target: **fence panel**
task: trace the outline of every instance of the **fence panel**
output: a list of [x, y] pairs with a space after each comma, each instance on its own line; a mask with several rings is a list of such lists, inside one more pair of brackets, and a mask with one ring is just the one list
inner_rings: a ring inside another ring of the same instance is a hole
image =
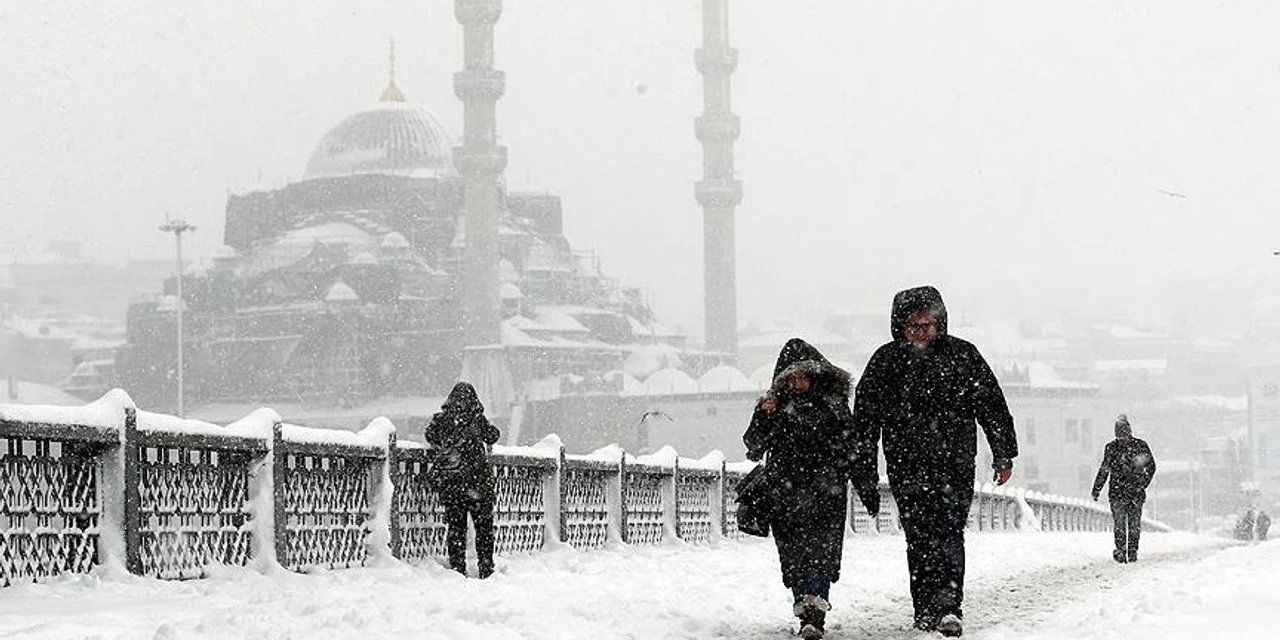
[[277, 537], [283, 536], [283, 554], [277, 559], [288, 569], [301, 571], [316, 567], [331, 568], [345, 568], [363, 565], [367, 558], [365, 543], [369, 532], [369, 522], [373, 515], [369, 504], [370, 474], [378, 469], [380, 450], [370, 450], [367, 456], [350, 455], [348, 451], [341, 453], [322, 453], [324, 447], [306, 447], [306, 452], [292, 451], [294, 443], [287, 443], [283, 452], [277, 453], [277, 464], [283, 464], [284, 488], [277, 487], [277, 500], [283, 499], [283, 522], [277, 521]]
[[16, 582], [36, 580], [68, 573], [87, 573], [98, 560], [97, 549], [100, 531], [99, 469], [94, 456], [105, 448], [104, 437], [95, 442], [25, 438], [8, 424], [0, 424], [0, 524], [0, 585], [7, 586]]
[[712, 541], [713, 528], [719, 529], [721, 517], [719, 513], [713, 513], [713, 493], [720, 491], [720, 472], [702, 469], [688, 469], [680, 468], [676, 476], [676, 536], [683, 541], [703, 543]]
[[624, 487], [624, 515], [625, 519], [624, 538], [627, 543], [644, 545], [660, 543], [664, 537], [665, 524], [664, 485], [673, 473], [672, 469], [629, 464], [625, 466]]
[[578, 549], [590, 549], [603, 547], [609, 540], [610, 515], [608, 493], [611, 483], [617, 480], [620, 471], [618, 465], [600, 462], [567, 459], [562, 470], [563, 484], [561, 499], [562, 535], [563, 541]]
[[543, 547], [546, 528], [546, 498], [544, 490], [547, 479], [555, 472], [556, 460], [529, 457], [503, 456], [493, 458], [493, 467], [496, 480], [496, 494], [494, 518], [495, 534], [495, 553], [504, 555], [513, 553], [538, 551]]
[[128, 445], [138, 447], [138, 476], [136, 480], [139, 502], [138, 538], [141, 574], [161, 578], [193, 578], [202, 576], [206, 565], [215, 564], [243, 566], [248, 564], [251, 552], [253, 515], [249, 495], [249, 476], [251, 467], [267, 450], [265, 441], [223, 438], [215, 441], [197, 436], [179, 436], [175, 434], [143, 433]]

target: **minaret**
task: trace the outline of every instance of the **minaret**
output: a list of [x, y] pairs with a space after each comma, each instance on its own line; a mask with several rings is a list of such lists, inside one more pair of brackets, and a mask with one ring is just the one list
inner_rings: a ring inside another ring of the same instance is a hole
[[708, 350], [737, 355], [737, 321], [735, 263], [735, 208], [742, 200], [742, 185], [734, 176], [733, 145], [740, 132], [740, 120], [731, 111], [731, 75], [737, 66], [737, 51], [728, 45], [728, 0], [703, 0], [703, 47], [695, 52], [696, 67], [703, 77], [704, 107], [702, 115], [695, 119], [696, 134], [703, 146], [703, 179], [695, 184], [695, 196], [704, 211], [704, 275], [705, 345]]
[[464, 29], [464, 69], [454, 74], [454, 91], [465, 107], [463, 144], [453, 150], [454, 165], [464, 178], [465, 254], [462, 280], [464, 352], [462, 378], [475, 386], [491, 417], [508, 416], [514, 392], [509, 369], [500, 339], [499, 259], [498, 242], [499, 180], [507, 164], [507, 149], [496, 144], [496, 101], [504, 94], [505, 78], [502, 72], [494, 69], [494, 27], [502, 12], [502, 0], [455, 0], [455, 17]]

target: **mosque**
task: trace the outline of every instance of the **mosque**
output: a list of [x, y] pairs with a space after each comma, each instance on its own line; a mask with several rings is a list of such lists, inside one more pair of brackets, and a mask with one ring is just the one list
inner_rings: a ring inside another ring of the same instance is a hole
[[[342, 422], [347, 416], [389, 414], [391, 418], [429, 415], [450, 386], [461, 377], [475, 383], [491, 414], [504, 422], [518, 421], [529, 403], [569, 396], [607, 398], [644, 392], [639, 377], [656, 373], [672, 392], [710, 370], [716, 392], [746, 392], [758, 388], [737, 371], [727, 372], [736, 348], [736, 315], [732, 302], [732, 213], [742, 191], [733, 177], [730, 146], [737, 133], [737, 118], [728, 112], [727, 91], [709, 93], [708, 111], [695, 123], [708, 160], [706, 177], [695, 185], [695, 195], [709, 216], [708, 286], [715, 286], [706, 350], [691, 350], [684, 336], [658, 322], [639, 290], [607, 277], [595, 255], [575, 250], [563, 232], [561, 199], [553, 193], [512, 190], [505, 183], [506, 148], [496, 145], [495, 104], [504, 91], [505, 76], [492, 68], [493, 25], [501, 14], [501, 0], [457, 0], [456, 15], [466, 38], [463, 70], [454, 75], [454, 89], [464, 106], [464, 138], [458, 146], [428, 108], [408, 101], [395, 82], [393, 48], [391, 78], [377, 104], [346, 117], [319, 139], [299, 180], [281, 188], [227, 197], [223, 254], [201, 271], [185, 271], [182, 301], [171, 280], [161, 301], [134, 304], [127, 314], [127, 344], [116, 353], [117, 376], [141, 404], [165, 409], [176, 395], [175, 310], [183, 304], [185, 392], [191, 416], [223, 421], [248, 406], [282, 406], [315, 423]], [[724, 42], [723, 21], [715, 21], [696, 64], [715, 86], [726, 86], [736, 58]], [[569, 421], [563, 409], [530, 412]], [[601, 411], [590, 401], [581, 412]]]

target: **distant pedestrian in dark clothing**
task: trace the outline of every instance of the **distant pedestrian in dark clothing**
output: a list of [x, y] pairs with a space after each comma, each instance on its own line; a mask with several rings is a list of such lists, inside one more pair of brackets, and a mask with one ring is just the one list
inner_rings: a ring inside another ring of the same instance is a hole
[[[767, 454], [766, 473], [776, 508], [769, 521], [777, 547], [784, 586], [792, 589], [793, 613], [801, 620], [800, 636], [807, 640], [823, 637], [830, 585], [840, 578], [850, 463], [852, 456], [852, 416], [848, 403], [852, 376], [829, 362], [819, 351], [801, 339], [788, 340], [777, 359], [772, 387], [759, 401], [743, 438], [749, 459], [758, 461]], [[860, 494], [870, 513], [879, 513], [878, 495], [874, 476], [857, 486], [870, 487], [869, 492]]]
[[491, 465], [488, 459], [488, 447], [499, 440], [499, 431], [483, 416], [484, 409], [472, 384], [460, 382], [455, 385], [438, 413], [434, 414], [425, 431], [425, 440], [433, 447], [430, 476], [444, 508], [447, 527], [446, 544], [450, 567], [466, 575], [466, 535], [468, 514], [475, 527], [479, 578], [486, 578], [493, 573], [495, 484]]
[[990, 367], [973, 344], [948, 334], [946, 309], [940, 293], [931, 286], [900, 291], [894, 298], [891, 320], [892, 340], [874, 352], [856, 389], [854, 414], [857, 441], [854, 477], [867, 477], [877, 464], [876, 450], [882, 437], [889, 481], [906, 539], [911, 591], [917, 628], [955, 636], [962, 634], [962, 609], [965, 563], [964, 530], [973, 497], [977, 446], [977, 425], [981, 425], [992, 453], [996, 481], [1003, 485], [1012, 475], [1012, 460], [1018, 452], [1013, 420], [1002, 391]]
[[1270, 523], [1270, 517], [1263, 511], [1259, 511], [1256, 523], [1256, 539], [1259, 541], [1266, 541]]
[[1109, 480], [1108, 496], [1113, 519], [1115, 548], [1112, 559], [1121, 563], [1136, 562], [1142, 523], [1142, 511], [1146, 496], [1146, 491], [1156, 471], [1156, 462], [1146, 441], [1133, 437], [1130, 424], [1126, 415], [1122, 414], [1116, 419], [1114, 431], [1115, 439], [1106, 445], [1104, 455], [1092, 489], [1092, 498], [1097, 501], [1104, 484]]
[[1238, 519], [1235, 531], [1235, 538], [1244, 541], [1250, 541], [1255, 539], [1257, 520], [1257, 512], [1252, 506], [1245, 511], [1245, 513]]

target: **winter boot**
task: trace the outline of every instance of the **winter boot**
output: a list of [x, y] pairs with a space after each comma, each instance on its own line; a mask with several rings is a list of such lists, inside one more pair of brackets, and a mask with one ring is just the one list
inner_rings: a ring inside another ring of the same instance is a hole
[[946, 637], [960, 637], [963, 632], [962, 621], [960, 617], [955, 614], [946, 614], [939, 619], [937, 625], [937, 631]]
[[1128, 562], [1128, 557], [1125, 551], [1120, 549], [1113, 550], [1113, 560], [1119, 563], [1124, 563]]
[[824, 637], [825, 629], [825, 614], [831, 607], [829, 603], [819, 595], [806, 594], [796, 601], [793, 607], [793, 613], [799, 618], [801, 626], [799, 636], [804, 640], [819, 640]]
[[1130, 563], [1137, 562], [1137, 551], [1128, 551], [1126, 562]]

